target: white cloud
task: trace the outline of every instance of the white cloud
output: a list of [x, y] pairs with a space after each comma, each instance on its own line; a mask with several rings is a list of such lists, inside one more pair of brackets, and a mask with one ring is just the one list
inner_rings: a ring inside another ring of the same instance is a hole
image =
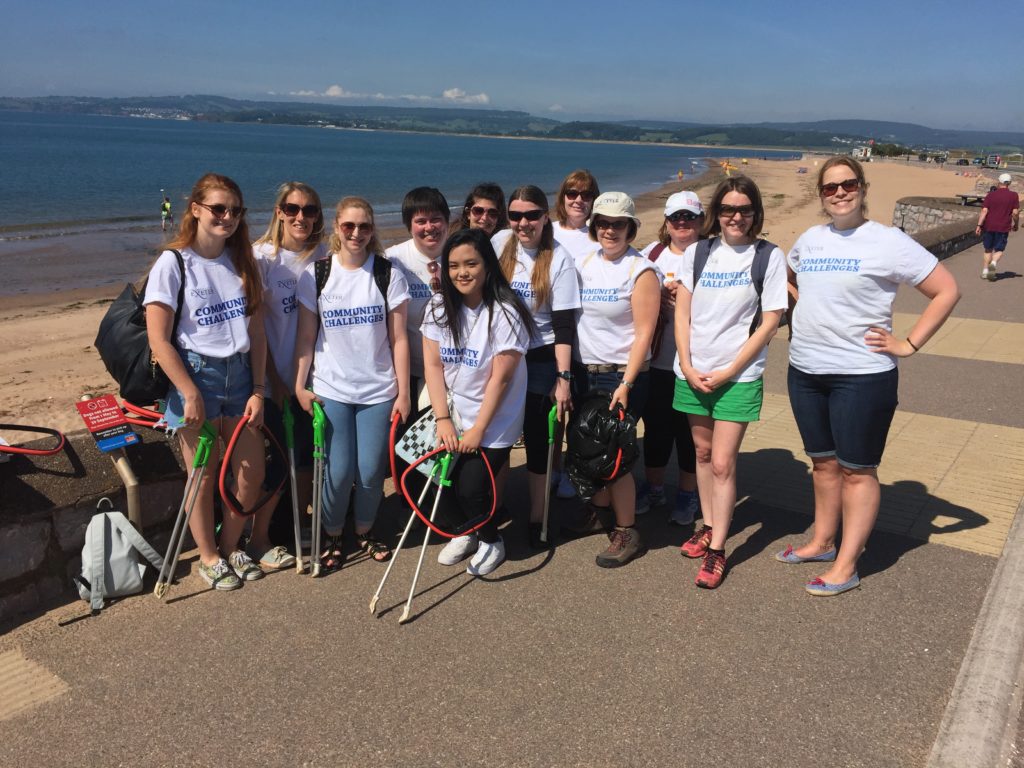
[[564, 107], [559, 104], [552, 104], [548, 109], [549, 112], [564, 112]]
[[485, 93], [472, 94], [468, 94], [463, 90], [459, 88], [451, 88], [443, 91], [442, 96], [444, 100], [456, 103], [469, 104], [490, 104], [489, 96]]
[[347, 91], [341, 84], [333, 84], [322, 92], [308, 89], [290, 91], [288, 95], [300, 97], [311, 97], [345, 99], [360, 99], [380, 101], [403, 101], [419, 103], [439, 103], [475, 105], [485, 105], [490, 103], [490, 97], [485, 93], [469, 94], [459, 88], [450, 88], [443, 91], [441, 96], [416, 94], [388, 94], [382, 93], [366, 94]]
[[325, 96], [339, 98], [358, 96], [358, 94], [354, 94], [346, 91], [342, 86], [335, 84], [326, 89], [323, 95]]

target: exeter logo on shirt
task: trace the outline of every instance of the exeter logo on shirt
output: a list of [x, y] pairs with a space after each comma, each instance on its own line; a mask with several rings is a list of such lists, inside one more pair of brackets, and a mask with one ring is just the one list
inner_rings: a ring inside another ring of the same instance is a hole
[[797, 273], [812, 272], [847, 272], [860, 273], [861, 258], [812, 257], [801, 259], [798, 265]]
[[208, 306], [201, 307], [195, 310], [196, 326], [211, 326], [230, 321], [235, 318], [244, 317], [246, 313], [247, 298], [244, 296], [224, 301]]
[[439, 349], [442, 362], [444, 364], [460, 365], [471, 368], [477, 368], [480, 364], [480, 351], [469, 348], [458, 348], [447, 346], [440, 346]]
[[[336, 309], [324, 308], [321, 312], [322, 325], [326, 329], [348, 326], [376, 324], [384, 321], [384, 306], [379, 304], [353, 307], [341, 307]], [[336, 303], [344, 300], [343, 296], [332, 294], [324, 293], [320, 296], [326, 304]]]
[[298, 281], [294, 278], [288, 278], [290, 279], [278, 280], [277, 283], [277, 287], [283, 289], [287, 290], [294, 289]]
[[749, 272], [743, 271], [720, 272], [710, 271], [704, 271], [701, 275], [698, 285], [705, 288], [728, 288], [740, 286], [745, 286], [751, 284], [751, 278]]
[[199, 299], [205, 299], [213, 295], [215, 291], [212, 287], [200, 287], [198, 288], [192, 288], [188, 291], [191, 297]]

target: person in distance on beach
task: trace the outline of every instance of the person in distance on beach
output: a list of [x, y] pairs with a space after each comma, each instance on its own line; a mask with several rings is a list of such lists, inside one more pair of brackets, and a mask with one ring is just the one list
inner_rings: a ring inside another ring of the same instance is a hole
[[548, 417], [553, 401], [557, 407], [558, 417], [571, 408], [571, 364], [576, 312], [580, 307], [578, 278], [572, 256], [554, 240], [547, 198], [537, 186], [529, 185], [517, 188], [510, 196], [508, 214], [512, 229], [499, 232], [490, 240], [499, 257], [502, 272], [516, 294], [530, 310], [536, 325], [536, 334], [531, 338], [526, 357], [528, 377], [523, 434], [527, 457], [530, 499], [528, 534], [530, 546], [539, 549], [547, 546], [540, 539], [545, 494], [551, 492], [547, 485]]
[[[299, 508], [306, 508], [312, 484], [312, 421], [295, 398], [294, 350], [298, 321], [296, 285], [307, 264], [326, 256], [327, 250], [323, 243], [324, 219], [319, 196], [313, 188], [300, 182], [291, 181], [280, 185], [266, 233], [252, 245], [264, 283], [264, 320], [269, 358], [267, 368], [271, 397], [265, 401], [265, 422], [281, 445], [285, 445], [283, 407], [291, 407], [296, 431], [295, 451], [300, 493]], [[247, 552], [262, 568], [273, 569], [289, 568], [295, 565], [295, 560], [283, 546], [274, 546], [270, 539], [271, 520], [280, 498], [279, 494], [255, 514]], [[273, 461], [267, 467], [265, 488], [275, 488], [289, 468]]]
[[[866, 219], [867, 183], [862, 165], [853, 158], [838, 155], [821, 164], [816, 187], [828, 224], [813, 227], [801, 235], [788, 255], [790, 290], [795, 299], [788, 379], [790, 401], [805, 450], [811, 459], [816, 518], [810, 542], [778, 552], [776, 558], [784, 563], [829, 562], [825, 572], [805, 585], [809, 593], [822, 596], [836, 595], [859, 586], [857, 566], [879, 512], [880, 492], [877, 470], [897, 403], [897, 359], [915, 354], [943, 324], [960, 298], [955, 278], [933, 256], [902, 231]], [[911, 284], [931, 301], [903, 339], [892, 335], [893, 303], [900, 283]], [[835, 549], [841, 527], [843, 541]]]
[[450, 234], [464, 228], [481, 228], [490, 237], [496, 233], [507, 228], [508, 224], [505, 208], [505, 200], [503, 191], [499, 185], [489, 182], [485, 182], [477, 185], [468, 195], [463, 206], [460, 218], [453, 222], [450, 228]]
[[450, 210], [446, 199], [438, 189], [430, 187], [417, 187], [407, 192], [402, 205], [402, 221], [411, 234], [410, 239], [387, 249], [386, 255], [404, 276], [409, 288], [410, 298], [407, 310], [407, 333], [409, 341], [412, 384], [410, 391], [413, 403], [423, 382], [423, 352], [420, 329], [427, 303], [441, 287], [440, 258], [448, 233]]
[[[751, 179], [741, 175], [725, 179], [717, 188], [709, 205], [703, 234], [713, 239], [688, 246], [679, 268], [680, 289], [676, 293], [675, 337], [678, 348], [674, 408], [687, 414], [696, 453], [696, 468], [703, 524], [681, 547], [681, 555], [702, 560], [694, 582], [699, 588], [718, 588], [726, 572], [725, 546], [736, 501], [736, 463], [748, 422], [758, 421], [763, 397], [762, 377], [767, 357], [767, 344], [775, 333], [787, 304], [785, 257], [775, 245], [757, 239], [763, 227], [764, 213], [760, 191]], [[701, 270], [699, 247], [707, 256]]]
[[[651, 344], [657, 323], [660, 303], [660, 280], [655, 266], [631, 247], [640, 223], [633, 200], [623, 192], [607, 192], [596, 198], [588, 225], [591, 240], [599, 246], [575, 262], [581, 285], [581, 309], [577, 316], [576, 383], [578, 396], [582, 398], [592, 389], [612, 391], [610, 409], [620, 405], [636, 418], [642, 412], [648, 386], [648, 372]], [[605, 530], [604, 518], [610, 508], [615, 520], [607, 548], [596, 557], [597, 566], [609, 568], [624, 565], [644, 552], [644, 545], [635, 527], [636, 489], [632, 474], [627, 472], [597, 492], [584, 510], [583, 518], [565, 527], [576, 534]]]
[[[441, 290], [429, 303], [422, 326], [426, 383], [437, 426], [438, 446], [461, 455], [453, 470], [452, 479], [456, 500], [442, 496], [442, 512], [448, 520], [471, 520], [490, 509], [492, 491], [484, 461], [471, 454], [484, 453], [496, 477], [508, 461], [511, 447], [522, 431], [527, 378], [524, 355], [535, 329], [529, 311], [505, 280], [490, 241], [481, 229], [462, 229], [446, 242], [442, 253]], [[451, 539], [438, 554], [439, 564], [454, 565], [472, 555], [467, 572], [477, 577], [491, 573], [505, 560], [505, 547], [493, 517], [475, 533]], [[462, 435], [456, 433], [451, 407], [463, 427]]]
[[[172, 383], [164, 416], [169, 429], [177, 431], [186, 465], [191, 465], [204, 421], [213, 423], [226, 445], [241, 418], [250, 423], [239, 438], [232, 456], [232, 469], [237, 485], [237, 497], [245, 508], [257, 502], [264, 473], [264, 442], [258, 428], [262, 424], [265, 387], [266, 341], [262, 316], [263, 295], [261, 275], [252, 253], [241, 192], [237, 184], [226, 176], [210, 173], [196, 181], [183, 214], [179, 231], [152, 267], [145, 296], [148, 338], [155, 358]], [[225, 514], [218, 544], [215, 533], [213, 504], [217, 473], [209, 470], [203, 477], [189, 527], [200, 554], [199, 575], [216, 590], [238, 589], [244, 581], [259, 579], [265, 574], [238, 545], [245, 519], [231, 510]], [[172, 249], [181, 250], [185, 269], [184, 301], [176, 334], [172, 336], [181, 273]], [[218, 466], [217, 445], [211, 449], [209, 467]]]
[[171, 207], [171, 202], [169, 197], [165, 196], [161, 204], [161, 227], [162, 231], [166, 231], [169, 224], [172, 228], [174, 224], [174, 219]]
[[984, 263], [981, 278], [996, 281], [999, 260], [1005, 249], [1010, 230], [1017, 231], [1019, 226], [1020, 203], [1018, 194], [1009, 190], [1012, 179], [1011, 174], [1005, 173], [999, 176], [999, 186], [988, 193], [984, 199], [976, 230], [977, 235], [983, 235]]
[[320, 560], [327, 571], [339, 569], [343, 560], [342, 537], [353, 486], [355, 533], [359, 548], [378, 563], [390, 558], [390, 550], [372, 531], [382, 499], [388, 447], [389, 425], [396, 413], [404, 423], [410, 413], [409, 374], [409, 348], [405, 322], [410, 290], [402, 271], [392, 268], [385, 293], [375, 274], [375, 260], [385, 258], [374, 230], [373, 208], [361, 197], [345, 197], [337, 204], [330, 243], [329, 270], [322, 288], [317, 284], [316, 263], [308, 263], [299, 279], [296, 296], [300, 305], [295, 357], [295, 394], [304, 410], [311, 413], [314, 399], [322, 404], [327, 420], [325, 439], [328, 457], [323, 494], [323, 525], [327, 541]]
[[554, 238], [577, 260], [593, 252], [594, 245], [587, 225], [594, 199], [600, 194], [597, 181], [587, 169], [579, 169], [573, 171], [565, 178], [560, 186], [556, 200], [553, 228]]
[[699, 198], [694, 192], [682, 191], [670, 196], [666, 202], [663, 221], [656, 240], [640, 252], [656, 265], [663, 278], [662, 291], [661, 327], [656, 331], [649, 376], [650, 386], [642, 417], [644, 424], [644, 452], [646, 483], [637, 496], [637, 512], [641, 515], [651, 508], [665, 504], [664, 487], [665, 469], [675, 443], [679, 475], [679, 487], [669, 521], [681, 525], [688, 525], [693, 522], [699, 509], [699, 497], [696, 490], [695, 453], [687, 417], [672, 407], [676, 378], [674, 371], [676, 348], [674, 329], [675, 296], [678, 290], [684, 251], [699, 239], [705, 219], [704, 210]]

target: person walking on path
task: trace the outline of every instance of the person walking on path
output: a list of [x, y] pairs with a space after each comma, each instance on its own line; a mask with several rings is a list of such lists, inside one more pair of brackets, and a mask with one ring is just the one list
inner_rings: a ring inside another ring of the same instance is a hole
[[[713, 239], [688, 246], [679, 269], [681, 288], [676, 294], [675, 334], [677, 347], [674, 409], [687, 414], [696, 454], [696, 470], [703, 524], [681, 547], [681, 555], [703, 561], [694, 580], [698, 588], [718, 588], [726, 572], [725, 546], [736, 503], [736, 468], [740, 446], [749, 423], [759, 419], [763, 398], [763, 377], [767, 356], [767, 344], [776, 332], [787, 303], [785, 256], [776, 246], [759, 239], [765, 217], [760, 191], [750, 178], [740, 175], [723, 180], [712, 196], [703, 233]], [[706, 253], [706, 260], [698, 258], [698, 249]]]
[[[898, 374], [897, 359], [915, 354], [942, 326], [961, 296], [954, 277], [935, 257], [900, 230], [865, 219], [867, 186], [862, 165], [853, 158], [838, 155], [823, 163], [817, 178], [818, 196], [831, 223], [810, 228], [797, 241], [788, 255], [790, 293], [795, 299], [788, 376], [789, 399], [805, 450], [811, 460], [815, 501], [813, 534], [808, 542], [775, 554], [782, 563], [828, 562], [825, 572], [805, 585], [809, 594], [834, 596], [860, 586], [857, 564], [876, 521], [881, 500], [877, 470], [897, 403]], [[903, 339], [892, 334], [893, 304], [900, 283], [911, 284], [931, 301]]]
[[998, 262], [1006, 247], [1009, 231], [1018, 231], [1020, 207], [1019, 195], [1008, 188], [1013, 180], [1009, 172], [999, 175], [999, 187], [989, 192], [984, 199], [975, 234], [983, 236], [984, 260], [981, 278], [994, 282], [997, 277]]

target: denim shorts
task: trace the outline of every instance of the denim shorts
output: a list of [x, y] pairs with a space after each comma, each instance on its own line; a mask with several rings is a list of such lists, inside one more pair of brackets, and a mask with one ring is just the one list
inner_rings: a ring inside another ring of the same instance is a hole
[[986, 252], [1004, 252], [1008, 242], [1008, 233], [1002, 232], [985, 231], [983, 234], [983, 250]]
[[790, 365], [788, 372], [788, 387], [791, 406], [807, 454], [813, 458], [835, 456], [841, 465], [853, 469], [873, 468], [880, 464], [889, 430], [898, 401], [898, 369], [868, 374], [808, 374]]
[[[203, 400], [206, 420], [213, 420], [223, 417], [235, 418], [243, 415], [246, 404], [253, 392], [253, 381], [248, 353], [237, 353], [226, 358], [209, 357], [189, 350], [179, 350], [187, 371], [199, 390]], [[173, 387], [168, 396], [164, 418], [171, 430], [183, 427], [184, 402], [180, 392]]]

